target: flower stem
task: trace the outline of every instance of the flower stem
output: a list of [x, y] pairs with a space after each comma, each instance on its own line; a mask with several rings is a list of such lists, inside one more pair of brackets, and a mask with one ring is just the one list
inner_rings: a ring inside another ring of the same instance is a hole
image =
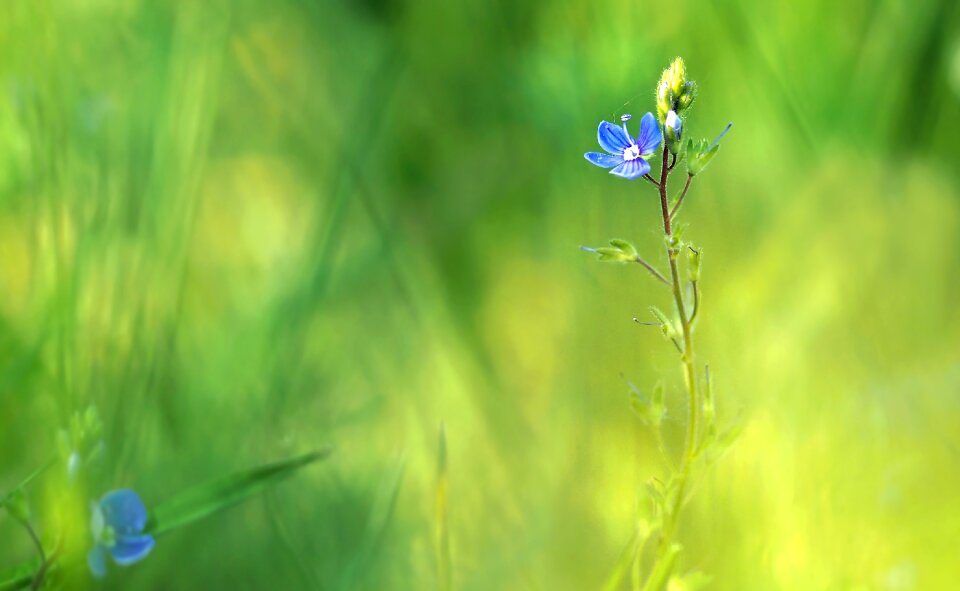
[[668, 178], [670, 170], [665, 152], [662, 163], [661, 180], [659, 189], [667, 254], [670, 267], [671, 286], [675, 305], [682, 329], [683, 341], [681, 356], [688, 396], [689, 412], [685, 446], [678, 473], [675, 477], [675, 495], [672, 506], [666, 516], [661, 531], [654, 560], [654, 565], [647, 583], [647, 588], [660, 585], [658, 573], [664, 576], [668, 574], [663, 572], [666, 562], [675, 559], [673, 539], [676, 529], [680, 511], [685, 500], [691, 468], [696, 453], [699, 410], [696, 377], [694, 366], [694, 348], [692, 318], [687, 315], [677, 260], [679, 250], [673, 239], [671, 220], [686, 193], [692, 179], [689, 175], [681, 196], [671, 212], [668, 203]]
[[669, 173], [669, 169], [667, 161], [667, 152], [665, 148], [662, 157], [661, 175], [658, 187], [660, 195], [662, 212], [664, 233], [666, 237], [672, 236], [671, 222], [668, 204], [667, 185]]
[[663, 283], [667, 285], [671, 285], [671, 282], [666, 279], [660, 272], [649, 263], [637, 255], [634, 260], [639, 264], [649, 271], [656, 279]]

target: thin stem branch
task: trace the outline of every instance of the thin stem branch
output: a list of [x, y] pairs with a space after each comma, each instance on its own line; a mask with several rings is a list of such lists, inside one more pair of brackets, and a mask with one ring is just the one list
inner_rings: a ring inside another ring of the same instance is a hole
[[58, 543], [48, 558], [43, 561], [34, 578], [31, 585], [31, 591], [35, 591], [41, 589], [44, 580], [47, 573], [56, 560], [59, 558], [62, 547], [59, 541]]
[[669, 214], [671, 220], [676, 216], [691, 184], [694, 177], [688, 174], [685, 184], [679, 197]]
[[641, 177], [643, 178], [652, 184], [656, 187], [659, 188], [660, 184], [659, 181], [655, 180], [649, 173]]
[[46, 555], [41, 541], [29, 521], [18, 516], [14, 516], [15, 520], [17, 521], [25, 528], [36, 547], [42, 563], [46, 561]]
[[10, 512], [16, 521], [21, 524], [28, 533], [39, 555], [40, 561], [40, 567], [31, 581], [30, 590], [39, 590], [49, 566], [49, 563], [55, 558], [55, 554], [50, 556], [49, 560], [38, 535], [30, 523], [28, 519], [20, 517], [19, 515]]
[[671, 285], [670, 281], [665, 277], [655, 268], [649, 263], [640, 257], [636, 255], [635, 262], [639, 264], [649, 271], [655, 278], [666, 285]]

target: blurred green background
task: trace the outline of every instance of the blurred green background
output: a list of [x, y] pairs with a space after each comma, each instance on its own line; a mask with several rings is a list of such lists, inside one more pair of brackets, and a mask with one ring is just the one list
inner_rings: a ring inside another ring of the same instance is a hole
[[[367, 0], [6, 0], [0, 9], [0, 486], [5, 491], [56, 453], [56, 434], [74, 412], [94, 403], [104, 422], [105, 454], [88, 468], [84, 498], [70, 506], [62, 479], [51, 471], [30, 489], [43, 539], [56, 540], [55, 522], [85, 527], [86, 501], [119, 486], [135, 487], [149, 506], [209, 478], [327, 445], [336, 453], [263, 497], [161, 538], [149, 558], [96, 584], [80, 568], [69, 586], [150, 589], [437, 589], [434, 509], [439, 424], [447, 425], [450, 536], [455, 589], [597, 589], [633, 531], [639, 491], [658, 471], [652, 438], [630, 410], [624, 377], [646, 390], [662, 376], [668, 387], [670, 449], [679, 449], [685, 414], [679, 364], [658, 333], [630, 322], [651, 303], [668, 307], [668, 293], [637, 268], [599, 265], [576, 247], [624, 237], [661, 263], [657, 197], [646, 183], [622, 181], [584, 162], [600, 120], [654, 110], [653, 89], [662, 69], [678, 54], [701, 89], [684, 133], [711, 138], [734, 120], [720, 155], [694, 185], [683, 212], [690, 237], [706, 251], [698, 354], [711, 365], [722, 417], [745, 421], [743, 437], [700, 483], [681, 523], [682, 570], [703, 569], [721, 590], [915, 590], [954, 588], [960, 535], [960, 239], [960, 10], [953, 0], [695, 2]], [[0, 568], [33, 555], [28, 536], [5, 514], [0, 516]]]

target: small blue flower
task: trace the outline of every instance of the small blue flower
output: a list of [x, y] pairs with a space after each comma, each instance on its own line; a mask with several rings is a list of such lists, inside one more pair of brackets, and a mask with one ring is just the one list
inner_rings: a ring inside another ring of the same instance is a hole
[[88, 565], [92, 573], [97, 577], [105, 577], [107, 570], [105, 556], [109, 553], [115, 563], [121, 566], [130, 565], [146, 557], [154, 546], [154, 539], [151, 535], [143, 533], [148, 517], [146, 509], [138, 495], [131, 490], [122, 489], [107, 493], [99, 502], [92, 504], [91, 528], [95, 545], [88, 555]]
[[661, 130], [653, 114], [648, 112], [641, 119], [639, 137], [633, 138], [627, 130], [626, 123], [630, 119], [630, 115], [621, 116], [622, 128], [605, 121], [601, 122], [598, 129], [598, 140], [601, 147], [609, 153], [589, 152], [585, 154], [585, 158], [592, 163], [603, 168], [612, 168], [610, 173], [631, 180], [642, 177], [650, 171], [650, 165], [645, 158], [654, 153], [662, 142]]
[[677, 115], [675, 111], [670, 110], [665, 119], [665, 127], [669, 135], [671, 129], [676, 139], [681, 138], [682, 120]]

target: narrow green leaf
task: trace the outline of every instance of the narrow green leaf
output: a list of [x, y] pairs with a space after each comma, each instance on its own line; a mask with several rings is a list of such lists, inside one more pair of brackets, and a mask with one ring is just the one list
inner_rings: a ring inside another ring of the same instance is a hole
[[453, 572], [448, 518], [449, 484], [447, 468], [447, 448], [444, 424], [441, 422], [439, 430], [438, 445], [438, 461], [436, 491], [436, 541], [437, 583], [439, 591], [448, 591], [453, 589], [452, 570]]
[[266, 487], [276, 483], [293, 474], [302, 468], [327, 457], [331, 451], [327, 449], [241, 472], [188, 490], [159, 505], [151, 512], [146, 531], [151, 534], [158, 535], [179, 527], [187, 525], [240, 502], [260, 492]]

